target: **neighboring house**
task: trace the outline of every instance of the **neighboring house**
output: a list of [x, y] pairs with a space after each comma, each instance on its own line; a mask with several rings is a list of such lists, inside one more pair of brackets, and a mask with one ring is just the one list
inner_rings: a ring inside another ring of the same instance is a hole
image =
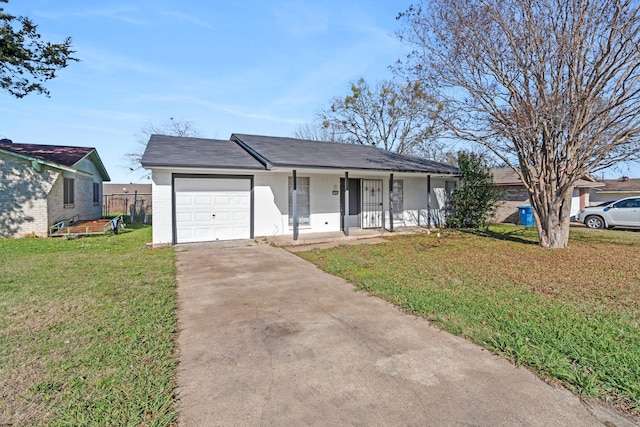
[[[499, 223], [505, 222], [512, 223], [519, 223], [518, 206], [529, 206], [530, 204], [528, 193], [518, 175], [512, 168], [494, 168], [492, 171], [494, 184], [501, 192], [500, 200], [494, 218], [494, 222]], [[582, 209], [589, 206], [589, 190], [598, 187], [602, 185], [589, 176], [585, 176], [577, 182], [573, 192], [571, 210], [571, 216], [573, 217]]]
[[80, 219], [95, 219], [101, 217], [102, 181], [109, 181], [109, 176], [95, 148], [48, 145], [19, 144], [3, 138], [0, 142], [0, 217], [0, 237], [21, 237], [28, 235], [47, 236], [52, 225], [61, 220], [78, 215]]
[[347, 235], [350, 228], [389, 228], [413, 225], [423, 226], [442, 225], [447, 190], [452, 190], [457, 180], [458, 168], [416, 157], [400, 155], [368, 146], [312, 141], [289, 138], [232, 134], [229, 141], [152, 135], [142, 158], [142, 166], [152, 171], [153, 201], [153, 244], [168, 244], [220, 240], [247, 239], [261, 236], [290, 235], [297, 239], [298, 233], [343, 231]]
[[593, 188], [589, 190], [590, 196], [590, 205], [597, 205], [604, 202], [613, 201], [628, 197], [636, 196], [640, 196], [640, 178], [629, 178], [624, 176], [619, 179], [609, 180], [601, 180], [598, 182], [604, 185], [597, 188]]

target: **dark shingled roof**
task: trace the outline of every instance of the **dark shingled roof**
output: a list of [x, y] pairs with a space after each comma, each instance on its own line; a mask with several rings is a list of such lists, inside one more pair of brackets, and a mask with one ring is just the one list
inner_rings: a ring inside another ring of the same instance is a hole
[[[521, 179], [515, 171], [509, 167], [502, 168], [494, 168], [490, 170], [493, 176], [493, 181], [496, 186], [523, 186]], [[585, 175], [583, 178], [578, 180], [575, 184], [575, 188], [592, 188], [601, 187], [602, 184], [594, 181], [591, 177]]]
[[303, 140], [291, 138], [248, 135], [243, 134], [232, 134], [231, 139], [237, 142], [256, 154], [258, 159], [269, 168], [273, 167], [346, 169], [367, 170], [377, 170], [393, 172], [413, 172], [447, 174], [458, 174], [459, 170], [455, 167], [417, 157], [397, 154], [370, 146]]
[[142, 167], [170, 167], [234, 169], [263, 169], [265, 168], [240, 146], [230, 141], [157, 135], [153, 134], [150, 138], [141, 161]]
[[18, 154], [68, 167], [72, 167], [78, 162], [95, 150], [95, 148], [83, 147], [47, 145], [31, 144], [19, 144], [8, 142], [3, 139], [0, 143], [0, 149]]
[[375, 170], [393, 172], [412, 172], [442, 174], [459, 174], [458, 168], [421, 158], [393, 153], [373, 147], [329, 142], [322, 142], [279, 137], [259, 136], [232, 134], [230, 141], [155, 135], [151, 136], [141, 162], [145, 168], [164, 167], [266, 170], [279, 167], [288, 168]]

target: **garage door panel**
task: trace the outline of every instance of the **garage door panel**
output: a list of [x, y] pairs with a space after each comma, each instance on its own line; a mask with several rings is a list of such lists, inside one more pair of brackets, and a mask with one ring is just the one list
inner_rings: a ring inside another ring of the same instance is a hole
[[211, 215], [208, 211], [206, 212], [195, 212], [194, 216], [194, 221], [197, 223], [206, 223], [211, 221], [212, 219], [212, 213]]
[[250, 191], [250, 179], [218, 178], [177, 178], [174, 183], [174, 190], [177, 192], [191, 191], [192, 192], [204, 192], [227, 191]]
[[232, 212], [232, 219], [235, 221], [244, 221], [249, 220], [250, 216], [248, 213], [242, 212]]
[[176, 178], [174, 183], [175, 199], [176, 239], [177, 243], [197, 242], [217, 240], [250, 239], [250, 189], [251, 185], [248, 179], [206, 178]]
[[176, 222], [193, 222], [193, 213], [191, 212], [177, 212], [176, 215]]
[[195, 195], [195, 205], [198, 206], [210, 207], [213, 203], [213, 200], [211, 196], [207, 195]]
[[192, 205], [193, 203], [193, 198], [191, 195], [185, 194], [176, 194], [176, 199], [175, 197], [176, 205], [176, 206], [183, 205]]
[[224, 221], [229, 221], [231, 218], [231, 213], [218, 210], [216, 214], [216, 219], [219, 221], [217, 222]]

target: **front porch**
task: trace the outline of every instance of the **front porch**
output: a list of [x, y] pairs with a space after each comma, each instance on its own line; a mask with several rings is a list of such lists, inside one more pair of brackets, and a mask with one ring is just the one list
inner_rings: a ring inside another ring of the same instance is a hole
[[296, 241], [292, 235], [280, 235], [256, 237], [256, 240], [277, 246], [283, 247], [292, 252], [300, 251], [318, 247], [323, 248], [341, 245], [362, 244], [375, 244], [384, 242], [387, 238], [395, 235], [408, 234], [420, 234], [425, 233], [438, 232], [438, 230], [420, 226], [409, 226], [399, 228], [392, 232], [388, 230], [380, 228], [374, 229], [368, 229], [354, 228], [350, 230], [349, 235], [345, 235], [342, 231], [310, 233], [299, 234]]

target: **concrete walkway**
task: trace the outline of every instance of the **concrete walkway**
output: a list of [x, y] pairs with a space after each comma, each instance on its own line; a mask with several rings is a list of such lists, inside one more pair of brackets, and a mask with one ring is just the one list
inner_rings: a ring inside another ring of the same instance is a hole
[[404, 314], [386, 302], [359, 292], [343, 280], [327, 274], [285, 250], [268, 245], [245, 242], [180, 245], [177, 249], [177, 268], [179, 307], [179, 348], [178, 389], [180, 426], [323, 426], [340, 425], [363, 426], [432, 426], [457, 425], [490, 426], [572, 426], [633, 425], [616, 413], [595, 404], [585, 404], [568, 391], [549, 386], [526, 369], [521, 369], [477, 346], [439, 330], [423, 320]]

